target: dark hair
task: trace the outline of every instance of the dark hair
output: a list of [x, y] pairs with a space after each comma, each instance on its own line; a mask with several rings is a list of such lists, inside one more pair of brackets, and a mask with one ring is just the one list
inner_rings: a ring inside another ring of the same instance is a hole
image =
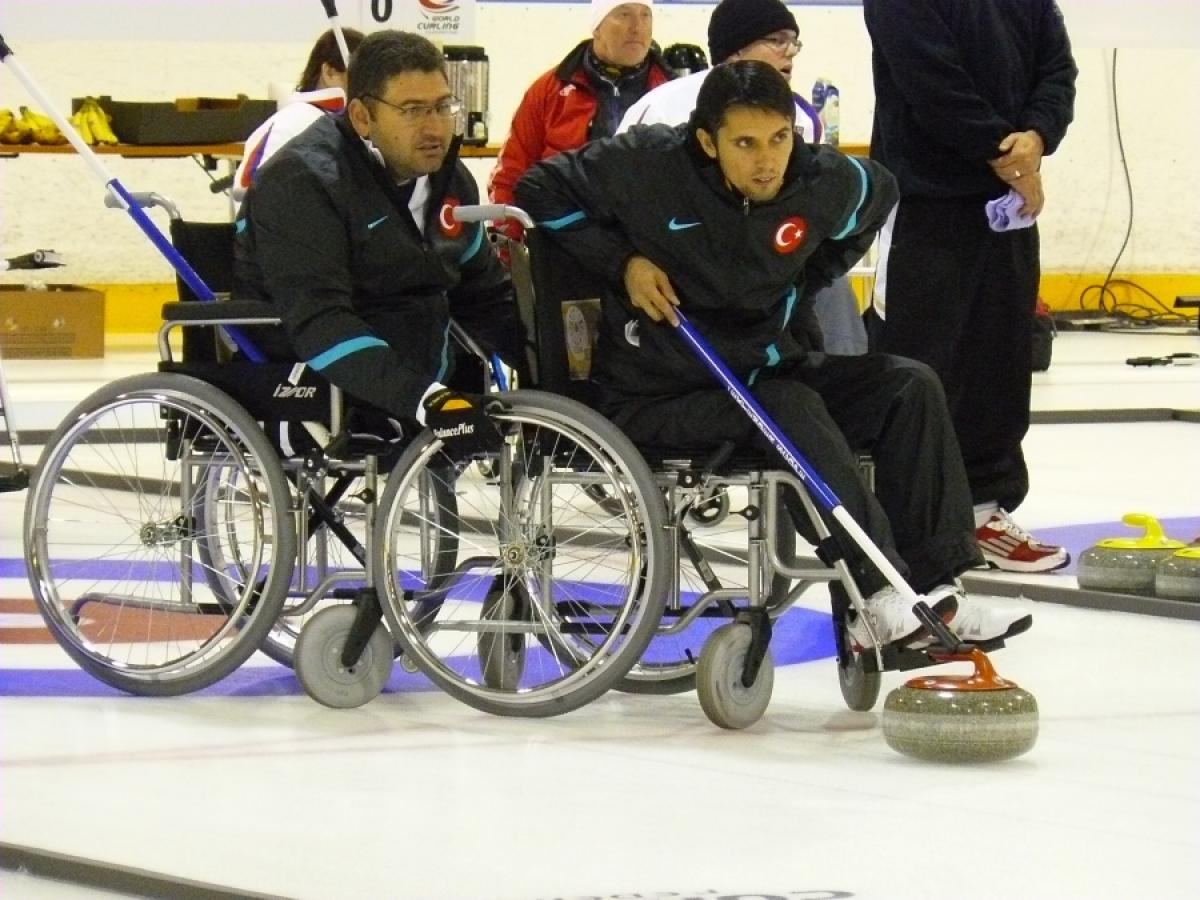
[[[323, 33], [314, 44], [297, 85], [297, 91], [306, 92], [316, 89], [321, 73], [322, 65], [327, 64], [337, 71], [343, 73], [346, 69], [334, 32], [330, 29]], [[354, 28], [344, 28], [343, 33], [348, 49], [352, 55], [364, 38], [363, 33]]]
[[348, 99], [361, 98], [368, 95], [379, 96], [385, 91], [387, 81], [395, 75], [411, 71], [446, 74], [446, 63], [441, 51], [429, 40], [417, 34], [395, 30], [383, 30], [371, 34], [365, 38], [353, 55], [348, 75]]
[[715, 66], [702, 84], [691, 120], [691, 132], [702, 129], [714, 136], [723, 123], [728, 108], [738, 106], [748, 107], [780, 113], [795, 125], [796, 103], [788, 81], [776, 68], [764, 62], [752, 60], [740, 60]]

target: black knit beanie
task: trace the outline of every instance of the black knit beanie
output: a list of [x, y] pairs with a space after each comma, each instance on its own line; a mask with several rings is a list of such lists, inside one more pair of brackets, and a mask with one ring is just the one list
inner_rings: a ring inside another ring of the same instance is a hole
[[795, 18], [781, 0], [720, 0], [711, 16], [708, 28], [708, 43], [712, 65], [723, 62], [730, 56], [759, 39], [780, 30], [789, 29], [798, 33], [799, 29]]

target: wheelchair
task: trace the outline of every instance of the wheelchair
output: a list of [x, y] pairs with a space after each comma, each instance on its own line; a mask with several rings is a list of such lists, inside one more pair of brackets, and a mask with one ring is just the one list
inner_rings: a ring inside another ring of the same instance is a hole
[[[29, 575], [36, 601], [54, 637], [85, 670], [112, 686], [137, 694], [167, 696], [203, 689], [229, 674], [258, 649], [295, 668], [305, 690], [329, 706], [354, 706], [378, 694], [391, 674], [395, 657], [469, 703], [499, 714], [548, 715], [574, 708], [603, 693], [639, 659], [660, 617], [667, 575], [655, 536], [664, 525], [652, 477], [638, 453], [601, 417], [565, 398], [525, 391], [498, 394], [503, 446], [488, 458], [453, 459], [437, 439], [407, 422], [402, 435], [355, 434], [341, 393], [301, 364], [231, 360], [220, 333], [263, 339], [278, 321], [270, 304], [242, 301], [197, 304], [181, 282], [181, 301], [164, 305], [158, 371], [113, 382], [82, 401], [50, 436], [30, 486], [24, 527]], [[185, 223], [162, 197], [138, 194], [138, 205], [167, 207], [174, 246], [196, 260], [209, 284], [228, 284], [232, 225]], [[619, 510], [604, 513], [587, 497], [600, 490]], [[183, 352], [175, 359], [170, 337], [181, 331]], [[516, 645], [531, 634], [537, 646]]]
[[[813, 583], [828, 582], [838, 685], [847, 707], [857, 711], [871, 710], [878, 701], [883, 671], [915, 669], [942, 663], [948, 649], [963, 646], [923, 602], [916, 606], [936, 640], [922, 649], [881, 644], [867, 618], [871, 646], [859, 648], [849, 635], [848, 624], [862, 609], [863, 598], [835, 538], [803, 482], [762, 455], [729, 444], [704, 448], [637, 447], [652, 470], [665, 517], [661, 543], [671, 577], [661, 620], [643, 656], [615, 686], [633, 693], [672, 693], [696, 689], [704, 712], [718, 727], [745, 728], [759, 720], [770, 700], [774, 679], [770, 642], [775, 624]], [[546, 241], [525, 217], [525, 242], [507, 242], [536, 385], [592, 406], [597, 396], [589, 374], [599, 308], [598, 291], [581, 280], [577, 265]], [[796, 557], [797, 527], [816, 547], [816, 560]], [[873, 487], [873, 465], [865, 454], [858, 459], [864, 482]], [[478, 216], [524, 215], [510, 207], [490, 207]], [[592, 492], [591, 500], [607, 510], [609, 498]], [[977, 645], [984, 650], [1000, 649], [1000, 639]]]

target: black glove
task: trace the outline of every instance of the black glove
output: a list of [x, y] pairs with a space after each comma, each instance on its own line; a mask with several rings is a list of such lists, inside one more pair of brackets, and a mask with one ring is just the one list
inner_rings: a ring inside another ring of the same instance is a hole
[[479, 454], [498, 451], [502, 443], [502, 437], [496, 422], [488, 415], [488, 411], [503, 407], [500, 401], [483, 395], [464, 394], [449, 388], [443, 388], [430, 395], [423, 403], [426, 424], [444, 443], [447, 453], [456, 458], [463, 459]]

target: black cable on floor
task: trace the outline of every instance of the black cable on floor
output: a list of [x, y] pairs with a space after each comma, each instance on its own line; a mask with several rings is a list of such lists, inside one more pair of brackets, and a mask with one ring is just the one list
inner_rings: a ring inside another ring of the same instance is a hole
[[[1111, 92], [1118, 145], [1127, 194], [1128, 208], [1127, 226], [1122, 243], [1110, 267], [1102, 284], [1089, 285], [1081, 291], [1078, 302], [1080, 310], [1086, 310], [1085, 299], [1092, 290], [1099, 292], [1097, 307], [1102, 312], [1131, 321], [1116, 327], [1127, 327], [1132, 324], [1148, 327], [1161, 324], [1171, 324], [1190, 323], [1190, 319], [1170, 308], [1153, 293], [1135, 282], [1125, 279], [1114, 279], [1113, 274], [1128, 245], [1132, 231], [1135, 207], [1131, 176], [1124, 147], [1117, 88], [1117, 58], [1118, 50], [1114, 47], [1111, 70]], [[1136, 289], [1154, 301], [1161, 311], [1121, 302], [1110, 289], [1110, 285], [1120, 285]], [[1106, 298], [1111, 298], [1112, 306], [1107, 305]]]

